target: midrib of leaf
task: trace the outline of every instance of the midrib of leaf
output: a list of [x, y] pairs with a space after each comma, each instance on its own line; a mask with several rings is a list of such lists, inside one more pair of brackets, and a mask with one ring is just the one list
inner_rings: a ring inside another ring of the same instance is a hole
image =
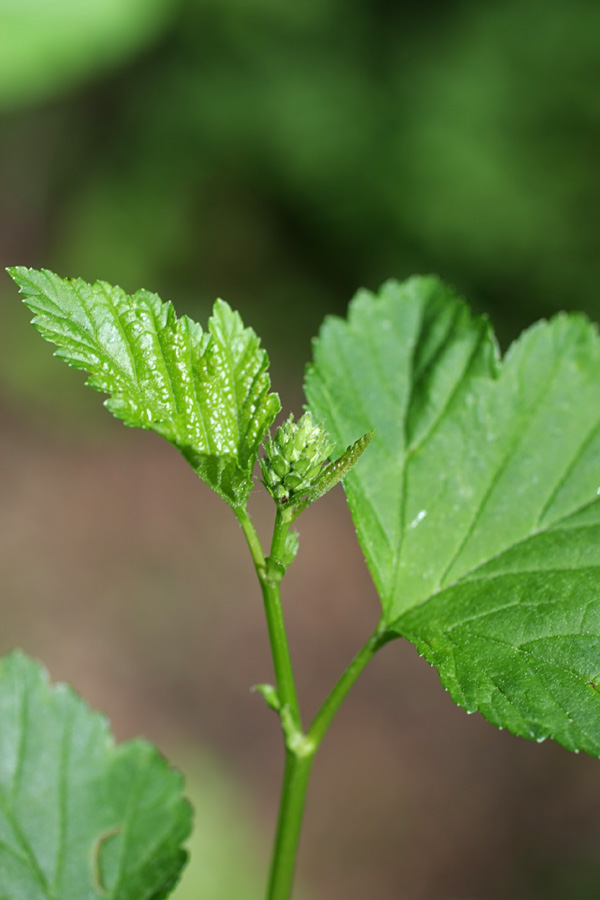
[[[139, 392], [139, 375], [135, 355], [132, 348], [130, 338], [121, 321], [119, 312], [106, 289], [104, 283], [100, 283], [100, 289], [108, 305], [112, 312], [112, 317], [122, 337], [130, 362], [131, 371], [125, 376], [135, 385], [135, 389]], [[101, 347], [94, 321], [87, 310], [87, 306], [82, 301], [82, 305], [85, 311], [93, 331], [97, 346]], [[72, 282], [75, 293], [81, 300], [79, 290], [75, 282]]]
[[[330, 417], [334, 424], [333, 428], [330, 421], [328, 430], [331, 437], [335, 439], [339, 449], [343, 443], [341, 437], [342, 432], [339, 423], [339, 416], [336, 411], [328, 386], [323, 382], [320, 389], [329, 397]], [[372, 500], [364, 493], [360, 500], [367, 503], [375, 519], [379, 522], [380, 532], [386, 541], [391, 555], [392, 552], [392, 545], [386, 530], [384, 529], [380, 514]], [[384, 585], [384, 579], [382, 573], [376, 560], [372, 559], [370, 562], [375, 582], [378, 587]], [[355, 502], [352, 485], [349, 483], [345, 487], [349, 506], [352, 510]], [[383, 444], [387, 452], [392, 456], [392, 450], [388, 448], [387, 444]]]
[[[411, 445], [407, 444], [407, 458], [413, 456], [426, 445], [444, 419], [464, 384], [465, 380], [470, 373], [473, 366], [477, 361], [480, 352], [483, 346], [489, 339], [487, 332], [482, 329], [478, 340], [476, 344], [453, 388], [439, 414], [433, 421], [425, 435], [416, 443]], [[444, 343], [444, 348], [451, 344], [450, 337]], [[410, 392], [412, 397], [414, 393], [414, 387], [411, 381]]]
[[[240, 416], [244, 416], [245, 433], [244, 438], [244, 460], [246, 467], [254, 453], [258, 452], [258, 445], [262, 442], [257, 440], [258, 432], [255, 425], [252, 424], [252, 407], [255, 403], [254, 398], [260, 390], [261, 381], [265, 375], [265, 371], [262, 365], [256, 369], [252, 377], [251, 387], [247, 390], [247, 397], [244, 404], [240, 409]], [[245, 368], [247, 368], [252, 359], [252, 352], [250, 342], [248, 342], [246, 349], [246, 357]], [[252, 445], [256, 445], [255, 450], [252, 450]]]
[[[406, 487], [407, 454], [408, 442], [408, 416], [414, 388], [413, 379], [409, 377], [409, 388], [406, 393], [403, 407], [400, 411], [403, 438], [402, 457], [402, 469], [399, 477], [401, 482], [397, 521], [391, 546], [395, 548], [392, 565], [392, 585], [395, 586], [405, 523]], [[389, 395], [395, 400], [396, 396], [381, 365], [376, 343], [372, 330], [372, 321], [369, 319], [369, 326], [366, 330], [367, 340], [372, 349], [372, 358], [376, 361], [377, 369]], [[424, 313], [423, 303], [418, 305], [418, 320], [414, 324], [415, 333], [421, 336]], [[416, 340], [413, 344], [410, 358], [407, 366], [409, 373], [414, 371], [417, 351], [420, 343]]]
[[[338, 358], [342, 361], [348, 382], [351, 386], [358, 405], [367, 419], [369, 418], [362, 395], [356, 384], [353, 368], [346, 356], [345, 342], [339, 340], [338, 332], [334, 332], [334, 340], [338, 354]], [[381, 532], [385, 537], [391, 554], [394, 545], [393, 538], [385, 527], [379, 511], [372, 498], [368, 496], [366, 486], [363, 486], [360, 492], [361, 501], [366, 500], [380, 525]], [[337, 435], [331, 435], [337, 438], [338, 449], [342, 449], [342, 443], [341, 436], [342, 430], [338, 423], [340, 418], [336, 411], [336, 406], [326, 383], [322, 382], [321, 387], [330, 399], [330, 415], [337, 424]], [[385, 584], [385, 579], [378, 565], [369, 555], [372, 569], [378, 572], [377, 584], [383, 589]], [[349, 479], [347, 490], [349, 502], [352, 502], [352, 490]], [[395, 458], [394, 451], [384, 442], [387, 451]]]
[[[92, 354], [97, 354], [98, 350], [98, 344], [96, 330], [94, 323], [90, 318], [86, 307], [81, 301], [74, 284], [72, 283], [73, 290], [78, 299], [85, 313], [89, 323], [89, 332], [86, 332], [82, 325], [65, 316], [62, 310], [48, 295], [44, 295], [45, 301], [53, 307], [54, 311], [52, 315], [58, 321], [64, 323], [70, 328], [77, 332], [79, 342]], [[57, 334], [61, 337], [60, 333], [50, 327], [45, 326], [45, 331], [51, 333]], [[44, 270], [44, 276], [51, 286], [52, 284], [49, 276]], [[131, 376], [121, 371], [125, 380], [130, 380]], [[90, 345], [89, 340], [91, 336], [95, 342], [94, 345]], [[114, 368], [119, 368], [116, 364]]]
[[[237, 446], [240, 446], [240, 439], [239, 416], [243, 414], [243, 409], [239, 402], [238, 389], [238, 378], [236, 372], [236, 367], [233, 356], [233, 347], [226, 342], [222, 343], [220, 339], [217, 343], [213, 333], [213, 339], [218, 346], [220, 351], [223, 355], [229, 372], [229, 376], [235, 403], [235, 408], [238, 412], [237, 416], [231, 418], [232, 425], [235, 433], [235, 441]], [[244, 348], [244, 354], [240, 357], [239, 364], [240, 371], [243, 371], [244, 356], [247, 355], [250, 345], [250, 341], [246, 341]]]
[[[75, 327], [81, 336], [81, 342], [84, 346], [88, 346], [91, 352], [97, 355], [100, 362], [103, 355], [111, 358], [111, 363], [121, 376], [124, 382], [129, 383], [139, 394], [139, 382], [134, 354], [130, 342], [129, 336], [123, 327], [118, 312], [111, 298], [106, 291], [104, 283], [99, 282], [98, 286], [111, 311], [113, 323], [121, 334], [130, 362], [131, 368], [129, 372], [123, 370], [112, 355], [106, 352], [99, 338], [97, 327], [93, 317], [90, 313], [86, 302], [77, 281], [73, 280], [69, 283], [78, 302], [85, 315], [88, 324], [89, 332], [87, 333], [80, 324], [62, 314], [62, 310], [55, 317], [64, 322], [71, 328]], [[46, 279], [53, 290], [52, 280], [48, 274], [44, 272]], [[90, 335], [95, 343], [90, 348], [88, 342]], [[56, 309], [61, 309], [53, 303]]]
[[[452, 343], [451, 338], [453, 335], [455, 327], [463, 311], [463, 305], [457, 302], [454, 306], [453, 315], [448, 325], [444, 339], [438, 346], [435, 352], [419, 374], [418, 378], [411, 378], [409, 388], [409, 396], [407, 408], [410, 408], [414, 394], [414, 390], [416, 385], [426, 380], [428, 376], [434, 371], [437, 365], [442, 358], [444, 353]], [[416, 359], [418, 351], [423, 342], [423, 326], [425, 307], [422, 303], [420, 306], [420, 319], [418, 325], [418, 329], [419, 341], [415, 343], [411, 357], [411, 370], [414, 376], [416, 369]], [[406, 446], [409, 447], [408, 432], [407, 437]], [[476, 351], [479, 347], [479, 342], [476, 346]], [[471, 361], [470, 359], [466, 369]]]
[[[239, 429], [240, 419], [243, 419], [242, 424], [246, 424], [246, 433], [243, 440], [243, 450], [242, 459], [247, 467], [250, 457], [251, 445], [256, 439], [254, 428], [251, 430], [246, 408], [249, 402], [251, 407], [253, 404], [252, 398], [256, 395], [257, 388], [263, 375], [263, 371], [257, 371], [252, 377], [251, 385], [248, 391], [248, 395], [238, 415], [238, 433]], [[247, 356], [249, 356], [249, 347]]]
[[[562, 360], [560, 357], [556, 357], [552, 372], [545, 381], [532, 404], [522, 413], [519, 419], [515, 424], [513, 430], [515, 436], [506, 449], [503, 459], [494, 471], [462, 539], [457, 549], [439, 578], [438, 587], [443, 586], [444, 580], [449, 573], [473, 534], [494, 489], [525, 438], [533, 423], [533, 416], [546, 396], [549, 388], [554, 382]], [[510, 548], [510, 545], [495, 554], [496, 557]], [[496, 386], [500, 386], [502, 382], [496, 382]]]
[[[400, 411], [403, 437], [402, 471], [400, 477], [401, 484], [399, 502], [399, 511], [393, 538], [389, 542], [391, 547], [395, 547], [392, 568], [392, 583], [394, 583], [396, 570], [402, 539], [402, 530], [405, 512], [406, 479], [405, 475], [407, 462], [406, 451], [408, 444], [408, 413], [412, 396], [412, 378], [409, 382], [410, 387], [406, 393], [403, 407]], [[372, 330], [372, 322], [369, 320], [369, 326], [365, 331], [367, 342], [372, 349], [372, 357], [376, 362], [377, 371], [389, 396], [395, 401], [396, 395], [381, 365], [379, 355]], [[407, 368], [411, 371], [414, 367], [415, 358], [419, 342], [415, 341]], [[415, 322], [415, 331], [420, 334], [423, 317], [423, 306], [420, 304], [418, 322]], [[392, 452], [386, 442], [386, 449]], [[381, 524], [381, 520], [378, 513], [378, 518]], [[354, 393], [358, 393], [356, 387]]]
[[247, 338], [243, 345], [243, 350], [236, 362], [233, 351], [235, 346], [226, 344], [218, 344], [222, 348], [231, 381], [237, 415], [232, 418], [232, 423], [235, 433], [235, 439], [242, 452], [242, 459], [247, 465], [246, 455], [249, 449], [246, 439], [242, 443], [240, 427], [240, 419], [244, 419], [246, 411], [245, 407], [249, 400], [254, 396], [256, 384], [263, 375], [262, 368], [258, 367], [248, 384], [245, 397], [241, 399], [239, 390], [240, 382], [243, 386], [245, 379], [245, 373], [249, 373], [249, 363], [253, 358], [252, 342], [251, 338]]
[[[150, 313], [154, 331], [157, 339], [156, 342], [162, 362], [162, 369], [164, 374], [164, 378], [169, 390], [171, 401], [175, 410], [176, 414], [180, 414], [180, 410], [176, 393], [173, 384], [169, 368], [166, 362], [163, 345], [163, 338], [168, 338], [168, 334], [166, 334], [160, 330], [157, 324], [155, 311], [153, 306], [149, 305]], [[173, 330], [173, 341], [175, 342], [177, 338], [176, 333], [177, 324]]]
[[[210, 448], [210, 442], [208, 437], [208, 433], [203, 412], [198, 395], [196, 379], [192, 375], [191, 382], [191, 387], [197, 413], [197, 419], [201, 426], [204, 443], [207, 448]], [[193, 347], [188, 325], [188, 338], [186, 342], [186, 350], [188, 357], [189, 371], [193, 374]]]
[[[408, 418], [406, 414], [411, 407], [408, 401], [404, 414], [405, 442], [406, 451], [403, 459], [402, 476], [402, 486], [400, 520], [397, 545], [394, 557], [392, 588], [390, 595], [392, 602], [397, 593], [400, 571], [400, 562], [404, 539], [407, 529], [405, 500], [406, 502], [408, 470], [411, 458], [426, 445], [442, 422], [459, 394], [473, 366], [477, 361], [483, 345], [490, 338], [486, 329], [482, 328], [478, 339], [466, 363], [445, 403], [425, 434], [417, 444], [409, 446], [406, 426]], [[452, 329], [449, 329], [443, 343], [435, 354], [435, 360], [439, 359], [443, 349], [448, 347], [451, 342]], [[410, 378], [409, 401], [414, 395], [415, 383]], [[457, 311], [452, 321], [452, 327], [458, 318], [461, 311], [460, 307], [457, 303]], [[416, 356], [417, 344], [412, 356], [413, 364]], [[450, 571], [451, 563], [446, 570]]]

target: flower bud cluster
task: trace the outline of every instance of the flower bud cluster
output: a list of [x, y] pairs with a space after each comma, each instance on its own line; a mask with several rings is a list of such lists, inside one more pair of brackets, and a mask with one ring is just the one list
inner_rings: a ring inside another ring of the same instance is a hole
[[295, 424], [293, 414], [277, 430], [273, 438], [268, 440], [265, 446], [266, 454], [260, 461], [265, 486], [277, 503], [283, 504], [306, 495], [313, 485], [334, 446], [327, 434], [320, 425], [314, 423], [311, 415], [308, 411]]

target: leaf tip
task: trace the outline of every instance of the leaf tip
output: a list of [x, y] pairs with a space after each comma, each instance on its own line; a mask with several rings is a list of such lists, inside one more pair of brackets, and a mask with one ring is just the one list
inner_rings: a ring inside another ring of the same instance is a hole
[[10, 277], [20, 286], [20, 280], [28, 273], [32, 271], [32, 270], [24, 266], [8, 266], [4, 269]]

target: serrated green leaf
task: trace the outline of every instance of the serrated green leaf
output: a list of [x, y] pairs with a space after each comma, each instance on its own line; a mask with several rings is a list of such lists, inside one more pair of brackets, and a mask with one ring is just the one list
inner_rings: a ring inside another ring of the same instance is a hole
[[79, 279], [64, 280], [50, 272], [17, 267], [8, 270], [20, 289], [29, 308], [36, 314], [33, 323], [44, 337], [58, 346], [55, 354], [71, 365], [91, 373], [87, 385], [111, 395], [104, 405], [128, 425], [155, 430], [178, 448], [204, 481], [235, 508], [243, 506], [252, 487], [252, 471], [261, 441], [280, 409], [278, 396], [269, 392], [268, 358], [257, 336], [223, 300], [216, 301], [207, 332], [185, 315], [178, 319], [171, 304], [162, 302], [158, 296], [142, 289], [131, 296], [101, 281], [91, 285]]
[[181, 845], [191, 832], [191, 808], [181, 796], [182, 779], [149, 743], [137, 740], [116, 747], [104, 717], [91, 711], [67, 685], [49, 687], [44, 670], [21, 653], [14, 653], [0, 660], [0, 897], [21, 900], [164, 900], [175, 885], [187, 856]]
[[378, 297], [363, 291], [353, 302], [347, 322], [335, 318], [324, 324], [305, 383], [309, 405], [341, 448], [365, 430], [377, 429], [369, 451], [344, 481], [362, 547], [379, 591], [388, 628], [412, 641], [438, 670], [455, 701], [470, 711], [479, 710], [492, 722], [529, 738], [552, 737], [568, 747], [600, 755], [600, 497], [600, 342], [595, 328], [581, 316], [561, 316], [527, 330], [501, 363], [487, 320], [472, 317], [461, 300], [434, 278], [384, 285]]

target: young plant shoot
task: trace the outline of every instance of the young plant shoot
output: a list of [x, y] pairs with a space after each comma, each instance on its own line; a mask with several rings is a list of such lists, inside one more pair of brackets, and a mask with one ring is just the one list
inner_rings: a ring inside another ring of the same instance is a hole
[[[562, 315], [528, 329], [501, 360], [488, 320], [474, 316], [452, 290], [433, 277], [386, 283], [377, 294], [362, 290], [351, 303], [348, 318], [325, 320], [305, 380], [307, 412], [273, 427], [281, 405], [270, 384], [267, 356], [257, 336], [225, 302], [217, 300], [206, 330], [145, 290], [131, 296], [103, 282], [91, 284], [21, 267], [8, 270], [34, 314], [33, 324], [68, 364], [86, 370], [90, 386], [107, 394], [106, 407], [127, 424], [157, 431], [177, 448], [201, 479], [230, 506], [246, 538], [262, 591], [276, 683], [257, 687], [280, 718], [286, 762], [266, 900], [290, 900], [307, 786], [315, 753], [349, 689], [378, 650], [391, 640], [406, 638], [435, 667], [456, 704], [519, 736], [541, 741], [549, 736], [571, 750], [600, 756], [600, 505], [600, 341], [595, 327], [580, 315]], [[116, 748], [103, 721], [65, 687], [49, 688], [40, 668], [21, 654], [11, 654], [0, 665], [0, 896], [33, 900], [161, 900], [169, 895], [183, 866], [190, 819], [180, 780], [149, 745], [136, 741]], [[341, 480], [361, 546], [381, 600], [381, 618], [310, 724], [303, 723], [281, 603], [281, 581], [298, 552], [297, 518]], [[257, 459], [275, 510], [272, 543], [263, 549], [247, 510]]]

